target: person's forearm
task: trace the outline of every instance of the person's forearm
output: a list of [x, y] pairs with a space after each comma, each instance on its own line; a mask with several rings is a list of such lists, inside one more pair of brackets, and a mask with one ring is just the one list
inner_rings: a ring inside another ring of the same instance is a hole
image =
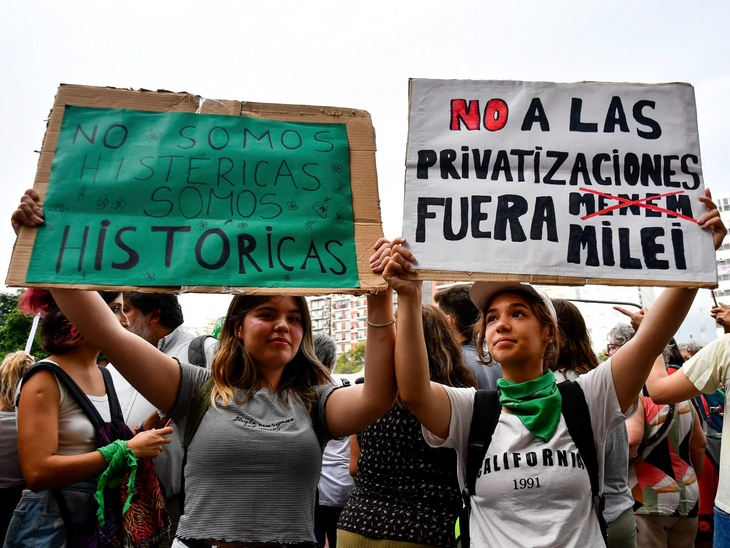
[[81, 481], [87, 480], [96, 476], [106, 469], [107, 464], [103, 455], [98, 450], [94, 452], [77, 455], [54, 455], [40, 462], [31, 462], [21, 467], [28, 488], [35, 492], [62, 487]]
[[391, 290], [382, 295], [368, 295], [367, 299], [368, 307], [368, 317], [367, 340], [365, 359], [363, 395], [373, 407], [378, 417], [392, 407], [396, 397], [396, 384], [394, 366], [395, 329]]
[[422, 318], [421, 290], [411, 294], [399, 296], [398, 307], [398, 325], [396, 333], [395, 358], [398, 389], [401, 399], [410, 406], [418, 406], [421, 400], [428, 397], [430, 390], [430, 378], [427, 352], [424, 338]]

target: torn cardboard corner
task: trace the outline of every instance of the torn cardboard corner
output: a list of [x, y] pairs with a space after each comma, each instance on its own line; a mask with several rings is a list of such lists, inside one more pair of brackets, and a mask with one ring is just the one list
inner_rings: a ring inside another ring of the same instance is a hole
[[383, 236], [378, 197], [374, 132], [369, 112], [354, 109], [210, 99], [186, 93], [60, 85], [51, 113], [33, 187], [40, 195], [46, 221], [39, 229], [23, 227], [15, 244], [6, 284], [18, 287], [69, 287], [83, 289], [111, 288], [150, 292], [187, 292], [279, 294], [378, 293], [387, 288], [381, 276], [373, 274], [368, 263], [376, 240]]

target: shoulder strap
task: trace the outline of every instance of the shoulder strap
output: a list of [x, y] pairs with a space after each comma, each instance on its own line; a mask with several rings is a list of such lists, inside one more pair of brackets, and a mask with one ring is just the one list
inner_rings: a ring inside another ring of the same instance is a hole
[[208, 338], [215, 338], [210, 335], [202, 335], [194, 338], [191, 342], [188, 348], [188, 363], [199, 366], [206, 366], [206, 357], [204, 347], [205, 340]]
[[114, 386], [112, 377], [109, 371], [104, 367], [98, 366], [101, 371], [104, 381], [106, 391], [110, 408], [111, 421], [114, 423], [124, 423], [124, 419], [123, 415], [116, 391]]
[[592, 428], [590, 411], [583, 392], [578, 383], [574, 381], [567, 381], [558, 384], [562, 400], [562, 406], [561, 411], [569, 433], [583, 460], [589, 475], [592, 496], [598, 499], [598, 506], [597, 515], [603, 537], [605, 542], [607, 538], [607, 527], [603, 512], [605, 505], [605, 501], [600, 488], [598, 460]]
[[64, 386], [91, 422], [96, 432], [100, 431], [104, 424], [104, 421], [96, 408], [86, 395], [69, 375], [61, 368], [52, 362], [46, 361], [40, 361], [25, 372], [21, 386], [21, 390], [29, 378], [40, 371], [45, 370], [51, 371]]
[[183, 441], [183, 447], [186, 452], [202, 420], [210, 405], [210, 400], [214, 385], [212, 376], [203, 384], [193, 398], [187, 416]]
[[457, 520], [456, 545], [460, 548], [470, 548], [469, 522], [471, 510], [470, 505], [470, 497], [474, 492], [477, 477], [483, 461], [489, 447], [501, 413], [501, 405], [499, 401], [499, 393], [497, 389], [484, 389], [476, 391], [474, 401], [468, 441], [466, 469], [466, 484], [462, 493], [463, 507]]
[[499, 392], [495, 389], [476, 390], [472, 418], [468, 440], [466, 486], [470, 497], [474, 492], [478, 472], [489, 447], [501, 413], [501, 405], [499, 401]]

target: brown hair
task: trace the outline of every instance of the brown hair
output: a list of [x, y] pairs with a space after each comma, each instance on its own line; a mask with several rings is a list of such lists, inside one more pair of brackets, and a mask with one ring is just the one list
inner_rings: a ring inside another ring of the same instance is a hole
[[460, 346], [453, 333], [445, 313], [435, 306], [423, 304], [422, 309], [423, 328], [429, 365], [430, 379], [435, 382], [454, 387], [477, 387], [476, 379], [473, 373], [464, 363]]
[[522, 297], [526, 302], [530, 310], [542, 325], [549, 327], [552, 336], [546, 347], [543, 357], [543, 369], [547, 370], [550, 363], [556, 362], [558, 358], [560, 345], [560, 334], [556, 323], [550, 311], [545, 303], [540, 298], [535, 296], [528, 292], [517, 289], [509, 289], [493, 295], [491, 300], [484, 304], [484, 309], [480, 311], [479, 319], [475, 328], [475, 344], [481, 364], [492, 365], [493, 361], [486, 348], [485, 334], [487, 325], [486, 320], [486, 312], [496, 296], [506, 294], [512, 294]]
[[15, 409], [15, 394], [18, 384], [22, 378], [27, 369], [35, 363], [35, 358], [23, 351], [18, 351], [6, 355], [0, 366], [0, 401], [5, 407], [11, 411]]
[[554, 372], [560, 370], [564, 371], [571, 370], [580, 375], [588, 372], [599, 365], [599, 361], [592, 349], [590, 338], [583, 316], [575, 305], [564, 299], [552, 299], [558, 319], [558, 327], [561, 333], [559, 353], [559, 358], [549, 365]]
[[[228, 405], [230, 398], [237, 403], [246, 403], [257, 389], [264, 387], [271, 388], [265, 378], [258, 371], [242, 340], [236, 337], [236, 332], [244, 318], [252, 309], [276, 297], [268, 296], [241, 295], [234, 297], [230, 305], [220, 335], [220, 347], [213, 360], [211, 370], [214, 386], [211, 396], [211, 404], [216, 407], [216, 396], [221, 398], [223, 405]], [[298, 395], [307, 406], [312, 399], [312, 386], [333, 383], [326, 368], [320, 363], [315, 354], [312, 336], [311, 320], [307, 303], [303, 297], [293, 297], [300, 311], [302, 318], [303, 337], [299, 348], [294, 358], [285, 366], [278, 389], [282, 401], [286, 401], [285, 395]], [[236, 390], [239, 387], [245, 390], [243, 401], [236, 400]]]

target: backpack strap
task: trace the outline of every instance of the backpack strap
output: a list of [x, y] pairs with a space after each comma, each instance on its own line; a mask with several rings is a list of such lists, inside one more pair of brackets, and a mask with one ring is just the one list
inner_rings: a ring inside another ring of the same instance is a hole
[[502, 407], [499, 401], [499, 393], [497, 389], [484, 389], [476, 391], [474, 400], [472, 417], [468, 442], [466, 469], [466, 484], [462, 494], [464, 506], [459, 516], [458, 525], [459, 534], [457, 543], [460, 548], [469, 548], [470, 544], [469, 527], [470, 509], [470, 497], [474, 493], [477, 477], [485, 456], [489, 447], [501, 413]]
[[604, 543], [607, 539], [607, 525], [603, 513], [605, 506], [605, 502], [599, 481], [599, 475], [598, 456], [596, 451], [594, 437], [592, 429], [590, 411], [583, 392], [578, 383], [574, 381], [565, 381], [557, 385], [561, 395], [562, 401], [561, 411], [569, 433], [582, 457], [589, 476], [592, 495], [598, 502], [597, 515]]
[[103, 378], [110, 408], [111, 423], [121, 424], [125, 422], [123, 414], [119, 400], [114, 386], [112, 377], [109, 371], [104, 367], [98, 366], [102, 373]]
[[188, 363], [202, 367], [206, 367], [206, 358], [204, 346], [205, 341], [207, 338], [216, 339], [210, 335], [202, 335], [194, 338], [191, 342], [188, 348]]
[[184, 514], [185, 498], [185, 470], [188, 454], [188, 448], [199, 427], [202, 420], [210, 405], [210, 400], [214, 385], [214, 381], [211, 376], [200, 388], [193, 398], [188, 411], [184, 434], [182, 441], [183, 452], [184, 451], [181, 469], [181, 485], [179, 494], [181, 514]]
[[[105, 423], [99, 412], [87, 396], [75, 382], [64, 370], [54, 363], [49, 361], [41, 361], [36, 364], [27, 370], [22, 380], [21, 389], [29, 379], [35, 374], [43, 370], [47, 370], [53, 373], [58, 380], [67, 390], [80, 407], [84, 413], [91, 422], [97, 434]], [[112, 399], [107, 386], [107, 392], [111, 407]], [[113, 394], [118, 408], [119, 404], [116, 398], [116, 393]], [[102, 374], [109, 373], [102, 369]], [[105, 388], [106, 386], [106, 376], [105, 378]], [[20, 396], [19, 392], [18, 401]]]

